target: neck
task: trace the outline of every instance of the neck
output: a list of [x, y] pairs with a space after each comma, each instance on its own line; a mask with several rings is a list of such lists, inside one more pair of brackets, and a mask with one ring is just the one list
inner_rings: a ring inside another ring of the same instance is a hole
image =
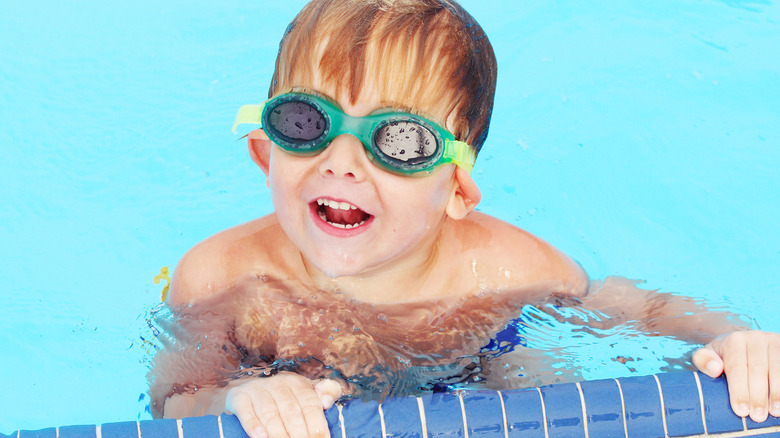
[[438, 239], [432, 237], [430, 241], [421, 243], [424, 247], [414, 252], [415, 256], [405, 257], [401, 260], [364, 272], [354, 275], [331, 278], [310, 263], [301, 255], [302, 262], [312, 287], [324, 291], [343, 294], [345, 298], [373, 304], [389, 304], [402, 302], [417, 301], [441, 295], [441, 285], [434, 281], [435, 275], [433, 275], [439, 256], [439, 250]]

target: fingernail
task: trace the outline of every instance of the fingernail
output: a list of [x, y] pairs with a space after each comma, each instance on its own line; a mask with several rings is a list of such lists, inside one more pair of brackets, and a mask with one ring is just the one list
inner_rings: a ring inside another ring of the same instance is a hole
[[740, 404], [735, 411], [736, 414], [741, 417], [745, 417], [749, 415], [750, 411], [749, 406], [746, 404]]
[[780, 402], [774, 402], [770, 410], [773, 416], [777, 417], [780, 416]]
[[715, 362], [715, 361], [711, 361], [707, 364], [706, 368], [707, 372], [710, 376], [716, 376], [718, 375], [720, 370], [719, 367], [718, 363]]
[[751, 417], [754, 421], [761, 422], [765, 420], [766, 418], [766, 414], [764, 408], [754, 408], [751, 413]]

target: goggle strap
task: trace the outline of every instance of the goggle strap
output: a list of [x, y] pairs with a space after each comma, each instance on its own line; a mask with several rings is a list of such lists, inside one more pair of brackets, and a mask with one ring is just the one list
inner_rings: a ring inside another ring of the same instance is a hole
[[235, 119], [232, 130], [235, 135], [238, 126], [241, 124], [261, 124], [261, 119], [263, 110], [265, 103], [258, 105], [256, 104], [244, 105], [240, 107]]
[[455, 140], [448, 140], [445, 149], [448, 153], [443, 157], [448, 159], [453, 163], [470, 173], [472, 172], [474, 164], [476, 160], [476, 153], [473, 147], [471, 147], [468, 143]]

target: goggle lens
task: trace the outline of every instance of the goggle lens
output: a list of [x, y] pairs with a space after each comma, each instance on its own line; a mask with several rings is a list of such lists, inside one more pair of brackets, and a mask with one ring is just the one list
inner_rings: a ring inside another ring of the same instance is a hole
[[306, 143], [316, 140], [323, 136], [327, 132], [328, 123], [324, 115], [316, 108], [309, 103], [298, 101], [288, 101], [280, 103], [272, 108], [268, 114], [268, 128], [272, 129], [273, 133], [292, 145], [303, 142]]
[[427, 160], [435, 154], [438, 142], [435, 135], [423, 125], [415, 121], [394, 121], [383, 124], [375, 131], [373, 139], [375, 147], [388, 158], [397, 161], [407, 163], [416, 163]]

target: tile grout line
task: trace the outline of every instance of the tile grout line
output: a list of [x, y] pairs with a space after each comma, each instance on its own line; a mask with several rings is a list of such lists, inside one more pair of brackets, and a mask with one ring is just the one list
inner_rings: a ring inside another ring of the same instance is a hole
[[657, 384], [661, 406], [662, 422], [663, 422], [664, 436], [667, 438], [669, 437], [665, 407], [665, 403], [663, 395], [663, 391], [660, 382], [657, 375], [653, 375], [654, 378]]
[[336, 404], [338, 412], [338, 416], [341, 427], [341, 432], [342, 438], [347, 438], [346, 433], [346, 429], [345, 420], [343, 414], [343, 405], [339, 403], [337, 404]]
[[428, 438], [427, 423], [422, 397], [416, 397], [418, 405], [420, 419], [422, 430], [422, 434], [423, 438]]
[[382, 438], [387, 438], [387, 433], [382, 405], [380, 402], [378, 405], [378, 411], [380, 420], [380, 424], [381, 428]]
[[184, 438], [183, 435], [183, 431], [182, 420], [180, 419], [176, 419], [177, 428], [178, 438]]
[[136, 421], [137, 437], [140, 438], [141, 438], [141, 434], [140, 423], [139, 421]]
[[542, 392], [541, 392], [540, 388], [537, 387], [536, 389], [538, 393], [540, 398], [543, 417], [544, 432], [545, 438], [549, 438], [549, 432], [547, 422], [547, 418], [546, 409]]
[[505, 438], [509, 438], [508, 424], [506, 412], [505, 405], [501, 391], [496, 391], [499, 397], [499, 400], [501, 405], [503, 421], [503, 426], [504, 434]]
[[725, 432], [710, 434], [699, 434], [686, 436], [685, 438], [735, 438], [754, 437], [768, 434], [772, 434], [780, 432], [780, 426], [771, 426], [763, 429], [747, 430], [739, 431]]
[[694, 380], [695, 380], [698, 392], [701, 412], [702, 422], [704, 430], [704, 435], [709, 435], [707, 426], [706, 421], [705, 409], [704, 398], [700, 380], [697, 372], [692, 372], [694, 376]]
[[622, 415], [625, 438], [628, 438], [627, 423], [626, 411], [624, 395], [623, 394], [622, 387], [618, 379], [612, 379], [616, 382], [619, 392], [621, 401]]
[[579, 394], [581, 405], [583, 420], [584, 434], [585, 438], [589, 438], [589, 433], [587, 417], [587, 413], [586, 406], [583, 393], [580, 382], [575, 382]]
[[217, 416], [217, 421], [219, 433], [219, 438], [225, 438], [224, 436], [223, 425], [221, 419], [221, 415]]
[[462, 418], [464, 431], [464, 438], [469, 438], [468, 425], [466, 415], [464, 400], [461, 391], [458, 395], [458, 397], [461, 409]]
[[102, 438], [102, 429], [101, 425], [96, 425], [96, 438]]

